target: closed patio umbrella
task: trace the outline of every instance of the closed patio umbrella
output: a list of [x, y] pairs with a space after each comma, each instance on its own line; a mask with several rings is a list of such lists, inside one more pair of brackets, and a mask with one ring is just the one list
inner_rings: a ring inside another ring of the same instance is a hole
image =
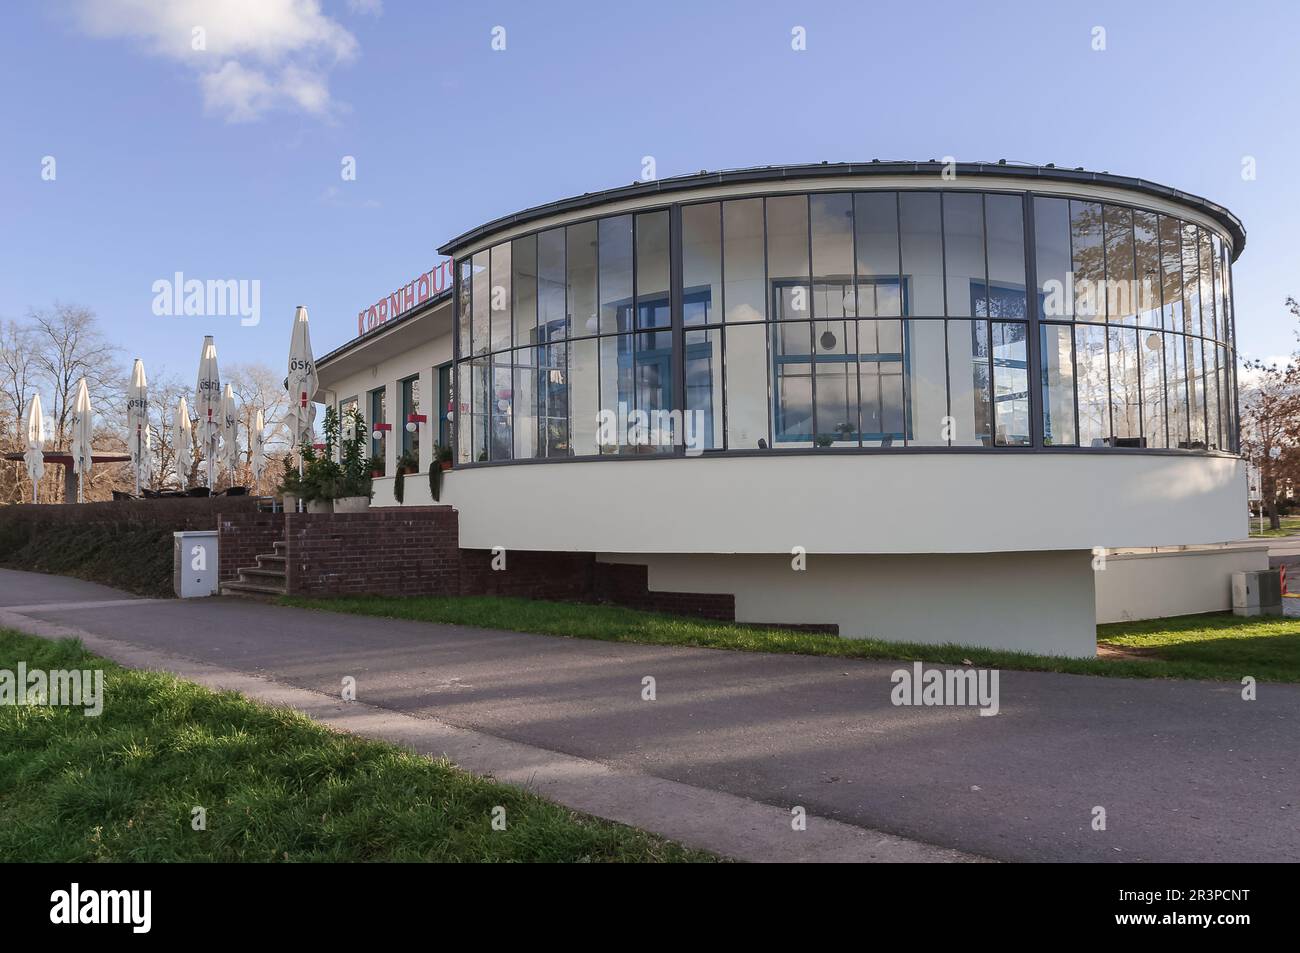
[[222, 441], [221, 466], [229, 472], [232, 486], [234, 482], [234, 470], [237, 464], [238, 448], [238, 412], [232, 384], [226, 383], [221, 404], [221, 435]]
[[44, 418], [39, 393], [33, 394], [29, 409], [27, 423], [25, 462], [29, 478], [32, 483], [33, 503], [38, 502], [38, 485], [44, 474], [44, 466], [43, 453], [46, 436]]
[[83, 376], [79, 383], [70, 422], [71, 445], [70, 452], [74, 471], [78, 477], [78, 502], [84, 501], [85, 480], [92, 468], [92, 422], [93, 414], [86, 380]]
[[296, 447], [312, 443], [315, 408], [313, 402], [318, 382], [310, 340], [308, 314], [305, 306], [297, 306], [292, 330], [286, 386], [289, 395], [289, 420], [291, 428], [291, 446]]
[[266, 464], [264, 430], [265, 425], [263, 409], [259, 408], [256, 413], [253, 424], [253, 431], [250, 435], [252, 476], [255, 484], [259, 483]]
[[134, 362], [128, 393], [127, 415], [129, 450], [135, 475], [135, 492], [139, 495], [142, 482], [147, 482], [151, 444], [148, 423], [148, 409], [147, 382], [142, 361], [137, 358]]
[[207, 462], [208, 486], [214, 487], [218, 448], [221, 432], [221, 385], [214, 339], [210, 334], [204, 338], [195, 395], [196, 430], [194, 438], [197, 445], [202, 447]]
[[192, 424], [186, 398], [181, 396], [176, 411], [174, 425], [175, 467], [181, 491], [188, 489], [188, 481], [193, 458], [194, 437]]

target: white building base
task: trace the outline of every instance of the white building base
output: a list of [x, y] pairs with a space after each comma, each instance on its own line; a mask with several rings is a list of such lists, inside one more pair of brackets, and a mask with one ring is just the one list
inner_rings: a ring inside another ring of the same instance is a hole
[[1226, 611], [1232, 608], [1231, 577], [1234, 572], [1269, 569], [1268, 546], [1241, 546], [1186, 547], [1173, 550], [1139, 550], [1107, 554], [1104, 570], [1096, 574], [1096, 616], [1099, 623], [1160, 618], [1177, 615]]
[[842, 637], [929, 644], [947, 643], [1070, 657], [1093, 657], [1096, 651], [1094, 578], [1089, 551], [944, 555], [808, 555], [806, 571], [793, 571], [789, 555], [601, 555], [600, 560], [647, 565], [649, 589], [657, 591], [734, 594], [737, 622], [838, 625]]

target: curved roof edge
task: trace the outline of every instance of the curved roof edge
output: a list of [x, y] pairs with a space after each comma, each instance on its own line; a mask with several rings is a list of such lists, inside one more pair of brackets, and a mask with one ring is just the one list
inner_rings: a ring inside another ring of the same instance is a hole
[[[949, 164], [937, 161], [915, 162], [873, 160], [866, 163], [828, 163], [755, 167], [725, 171], [696, 173], [587, 193], [538, 206], [495, 219], [453, 238], [438, 248], [440, 254], [449, 256], [493, 233], [561, 213], [577, 211], [621, 200], [657, 194], [673, 193], [713, 185], [811, 179], [820, 177], [925, 174], [936, 175]], [[955, 163], [956, 174], [990, 177], [1038, 178], [1046, 181], [1081, 183], [1119, 187], [1173, 201], [1198, 210], [1223, 226], [1233, 238], [1233, 260], [1239, 257], [1247, 242], [1243, 223], [1225, 207], [1202, 197], [1142, 179], [1085, 170], [999, 162], [995, 163]]]

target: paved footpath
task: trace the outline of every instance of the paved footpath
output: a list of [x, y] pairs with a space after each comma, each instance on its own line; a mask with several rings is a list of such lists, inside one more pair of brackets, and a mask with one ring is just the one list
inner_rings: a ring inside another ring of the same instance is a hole
[[[229, 599], [143, 600], [77, 580], [0, 570], [0, 624], [52, 636], [75, 634], [93, 651], [139, 667], [159, 668], [306, 711], [328, 724], [404, 743], [584, 810], [748, 860], [1300, 861], [1300, 685], [1260, 684], [1258, 701], [1244, 703], [1234, 683], [1135, 680], [1003, 671], [999, 715], [981, 718], [975, 709], [893, 707], [890, 675], [898, 664], [609, 643], [334, 614]], [[356, 678], [358, 702], [338, 701], [343, 677]], [[790, 809], [806, 808], [807, 831], [792, 831]], [[642, 701], [642, 678], [655, 677], [657, 700]], [[1096, 806], [1106, 810], [1106, 831], [1091, 829]]]

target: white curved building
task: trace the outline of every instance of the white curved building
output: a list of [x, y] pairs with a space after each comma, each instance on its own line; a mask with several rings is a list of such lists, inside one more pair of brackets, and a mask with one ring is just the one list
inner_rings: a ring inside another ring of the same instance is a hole
[[[1246, 535], [1246, 464], [1239, 458], [1231, 268], [1246, 239], [1240, 221], [1221, 205], [1142, 180], [1048, 167], [876, 162], [704, 173], [584, 195], [494, 220], [443, 245], [453, 261], [358, 314], [359, 337], [318, 361], [322, 401], [362, 404], [366, 419], [391, 425], [378, 446], [388, 474], [377, 481], [376, 505], [395, 505], [391, 483], [404, 451], [426, 472], [440, 443], [454, 456], [441, 501], [456, 506], [465, 548], [594, 553], [601, 562], [644, 564], [650, 591], [732, 595], [738, 621], [835, 626], [843, 636], [975, 644], [1072, 655], [1093, 654], [1096, 619], [1225, 608], [1231, 569], [1259, 567], [1260, 552], [1215, 546]], [[427, 480], [406, 480], [405, 505], [430, 502]]]

